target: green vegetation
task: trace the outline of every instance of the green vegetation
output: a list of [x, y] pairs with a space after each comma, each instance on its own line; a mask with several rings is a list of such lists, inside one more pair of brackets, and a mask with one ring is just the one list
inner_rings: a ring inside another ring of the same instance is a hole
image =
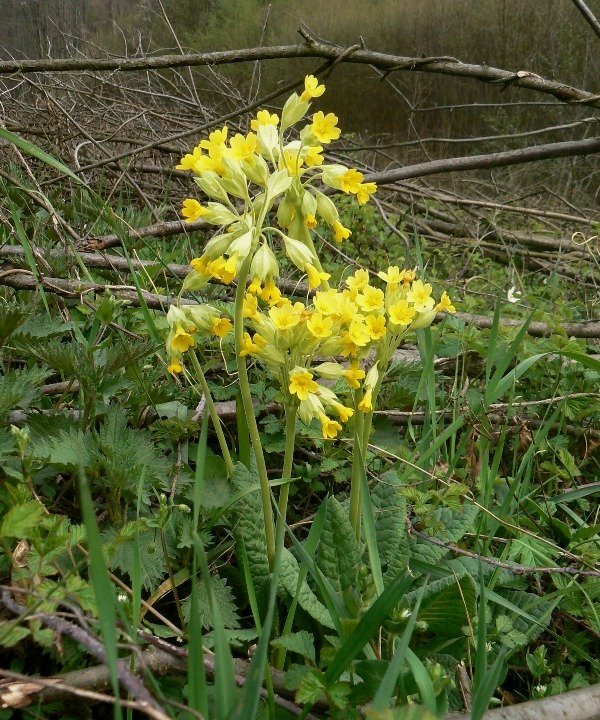
[[[117, 201], [80, 183], [44, 185], [60, 165], [17, 136], [10, 139], [38, 161], [34, 180], [14, 164], [0, 186], [4, 242], [13, 228], [31, 275], [70, 279], [58, 294], [52, 281], [35, 291], [1, 287], [0, 334], [3, 346], [0, 391], [0, 575], [5, 588], [0, 626], [0, 664], [10, 672], [44, 676], [77, 673], [85, 665], [106, 665], [113, 693], [122, 697], [113, 714], [144, 711], [156, 717], [254, 718], [320, 717], [431, 718], [464, 708], [480, 719], [488, 705], [549, 695], [597, 682], [600, 591], [598, 525], [599, 364], [593, 342], [569, 337], [560, 324], [588, 319], [578, 284], [566, 288], [558, 274], [534, 275], [516, 305], [489, 287], [506, 287], [506, 266], [477, 257], [468, 285], [458, 286], [453, 258], [414, 232], [407, 251], [368, 199], [375, 189], [345, 167], [317, 161], [310, 152], [336, 138], [335, 122], [306, 124], [301, 144], [287, 145], [268, 116], [257, 123], [264, 168], [249, 135], [223, 149], [218, 133], [180, 164], [195, 173], [204, 194], [185, 202], [185, 216], [229, 228], [206, 248], [209, 232], [169, 240], [160, 236], [131, 240], [127, 227], [143, 227], [153, 220], [125, 191]], [[73, 245], [56, 254], [59, 217], [98, 236], [116, 232], [136, 294], [126, 301], [110, 267], [93, 270]], [[382, 339], [335, 317], [335, 332], [326, 324], [297, 338], [285, 332], [315, 321], [311, 289], [339, 288], [334, 297], [387, 322]], [[21, 713], [38, 718], [82, 716], [70, 699], [21, 688], [33, 700]], [[298, 172], [302, 159], [331, 188], [357, 197], [332, 201], [316, 196]], [[308, 97], [293, 95], [281, 115], [291, 126], [303, 117], [319, 88], [306, 83]], [[452, 312], [447, 290], [457, 310], [491, 316], [487, 330]], [[300, 305], [268, 303], [279, 272], [281, 289]], [[247, 310], [246, 281], [258, 278], [257, 309]], [[193, 266], [182, 285], [167, 263]], [[141, 684], [131, 671], [138, 659], [151, 668]], [[105, 717], [112, 712], [89, 699], [89, 717]], [[547, 323], [547, 338], [527, 333], [534, 322]], [[266, 244], [279, 254], [275, 262], [258, 256]], [[155, 309], [157, 295], [172, 297], [171, 305]], [[108, 286], [90, 293], [83, 282]], [[262, 190], [248, 194], [248, 177]], [[387, 220], [400, 228], [399, 213]], [[347, 227], [353, 235], [338, 245]]]

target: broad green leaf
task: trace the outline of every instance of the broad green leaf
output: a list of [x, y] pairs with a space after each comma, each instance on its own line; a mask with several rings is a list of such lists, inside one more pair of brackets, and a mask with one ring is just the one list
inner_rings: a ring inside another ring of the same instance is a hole
[[243, 540], [255, 587], [258, 592], [270, 574], [262, 508], [258, 491], [259, 484], [258, 479], [241, 463], [237, 463], [232, 481], [236, 490], [241, 492], [251, 489], [235, 507], [237, 518], [233, 533], [237, 543]]
[[[305, 580], [301, 586], [298, 596], [298, 603], [302, 609], [308, 613], [323, 626], [332, 629], [336, 628], [327, 609], [318, 599]], [[300, 575], [300, 569], [297, 560], [287, 548], [284, 548], [282, 552], [280, 576], [280, 583], [293, 598], [296, 594], [298, 579]]]
[[347, 515], [339, 502], [332, 496], [327, 501], [327, 512], [318, 549], [318, 555], [317, 566], [335, 589], [340, 594], [349, 588], [356, 587], [358, 563], [360, 558], [356, 539]]
[[371, 498], [375, 519], [375, 527], [379, 554], [382, 564], [386, 565], [394, 561], [397, 568], [399, 555], [407, 566], [408, 560], [408, 543], [406, 525], [406, 499], [397, 491], [401, 484], [396, 472], [390, 471], [382, 476], [372, 490]]
[[12, 507], [6, 514], [0, 528], [0, 537], [24, 538], [29, 536], [30, 531], [38, 525], [44, 513], [44, 507], [37, 501], [33, 500], [23, 504]]
[[[437, 636], [453, 638], [462, 635], [461, 628], [467, 624], [470, 618], [475, 617], [477, 589], [471, 576], [466, 572], [462, 577], [451, 576], [431, 582], [426, 587], [418, 617], [418, 621], [426, 621], [428, 630]], [[414, 591], [407, 594], [406, 599], [410, 604], [415, 603], [418, 598], [418, 592]]]
[[289, 652], [293, 652], [301, 655], [313, 663], [316, 663], [316, 656], [314, 640], [313, 636], [307, 631], [302, 630], [298, 632], [283, 635], [270, 642], [275, 648], [283, 648]]

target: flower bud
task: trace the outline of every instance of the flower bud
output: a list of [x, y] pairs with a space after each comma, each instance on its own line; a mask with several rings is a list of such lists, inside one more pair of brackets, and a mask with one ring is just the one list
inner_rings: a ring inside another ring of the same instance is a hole
[[317, 259], [309, 248], [303, 243], [287, 236], [283, 236], [287, 254], [290, 259], [300, 270], [304, 271], [305, 266], [308, 264], [313, 264]]
[[223, 204], [214, 202], [207, 202], [207, 208], [211, 211], [211, 215], [207, 217], [207, 221], [216, 225], [227, 225], [237, 221], [240, 217]]
[[264, 242], [255, 254], [251, 264], [250, 273], [251, 278], [258, 277], [263, 282], [268, 277], [279, 277], [279, 270], [277, 260], [275, 255], [267, 243]]
[[339, 220], [339, 217], [337, 209], [335, 205], [331, 199], [319, 191], [315, 191], [315, 195], [318, 214], [328, 223], [332, 225]]
[[283, 107], [281, 119], [281, 131], [282, 133], [301, 119], [307, 112], [310, 102], [301, 100], [297, 93], [293, 93], [288, 99]]
[[194, 180], [201, 189], [210, 197], [226, 202], [228, 201], [228, 195], [221, 183], [219, 176], [213, 171], [204, 171], [201, 177], [195, 177]]
[[269, 177], [267, 185], [267, 195], [272, 199], [285, 192], [286, 192], [292, 183], [293, 179], [286, 170], [277, 170]]

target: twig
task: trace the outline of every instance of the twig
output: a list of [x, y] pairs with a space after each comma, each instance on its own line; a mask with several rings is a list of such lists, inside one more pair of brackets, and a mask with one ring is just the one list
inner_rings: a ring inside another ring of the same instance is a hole
[[[91, 655], [104, 664], [107, 664], [107, 655], [103, 645], [98, 639], [82, 628], [54, 615], [48, 613], [36, 612], [34, 618], [43, 625], [63, 634], [67, 635], [80, 645], [86, 648]], [[155, 720], [170, 720], [168, 716], [137, 677], [131, 673], [127, 663], [118, 660], [116, 671], [120, 683], [137, 702], [139, 710]], [[8, 590], [3, 590], [1, 595], [3, 604], [14, 614], [25, 618], [30, 611], [26, 606], [21, 605], [14, 600]]]
[[459, 547], [448, 541], [443, 541], [425, 534], [415, 529], [407, 518], [407, 525], [410, 533], [430, 543], [447, 549], [452, 552], [472, 558], [510, 571], [517, 575], [524, 575], [540, 573], [547, 574], [551, 573], [600, 577], [600, 571], [594, 570], [583, 570], [571, 566], [565, 567], [544, 567], [524, 566], [511, 563], [506, 563], [502, 561], [475, 553]]
[[[0, 284], [23, 290], [37, 290], [40, 284], [48, 291], [66, 297], [77, 297], [91, 293], [110, 293], [134, 306], [139, 306], [140, 302], [135, 287], [67, 280], [59, 278], [41, 276], [39, 284], [31, 273], [21, 269], [12, 269], [0, 273]], [[600, 338], [600, 320], [592, 320], [585, 322], [565, 323], [555, 326], [540, 322], [531, 322], [526, 330], [530, 336], [548, 337], [561, 329], [569, 336], [584, 338]], [[157, 294], [141, 290], [144, 300], [149, 308], [165, 310], [169, 305], [177, 303], [177, 297]], [[457, 312], [453, 315], [479, 328], [491, 328], [495, 319], [491, 317], [469, 313]], [[299, 294], [309, 293], [306, 284], [279, 280], [280, 287], [289, 288]], [[505, 327], [520, 327], [524, 324], [522, 320], [503, 318], [498, 323]], [[195, 304], [195, 301], [182, 298], [178, 301], [183, 305]], [[434, 322], [440, 322], [447, 316], [443, 313], [438, 313]]]

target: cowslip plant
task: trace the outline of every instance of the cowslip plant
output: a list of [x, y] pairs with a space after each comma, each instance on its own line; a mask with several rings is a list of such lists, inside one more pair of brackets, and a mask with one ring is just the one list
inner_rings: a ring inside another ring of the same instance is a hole
[[[413, 271], [392, 266], [374, 276], [362, 268], [345, 278], [337, 289], [329, 286], [330, 274], [323, 270], [312, 236], [321, 223], [331, 228], [338, 243], [351, 237], [351, 230], [343, 225], [334, 202], [317, 185], [354, 195], [359, 203], [366, 203], [377, 188], [355, 168], [325, 163], [324, 146], [341, 136], [334, 113], [315, 112], [297, 133], [294, 128], [305, 120], [313, 98], [320, 97], [326, 89], [314, 76], [306, 76], [302, 93], [294, 93], [286, 102], [280, 116], [262, 109], [251, 122], [252, 131], [230, 137], [228, 126], [214, 131], [181, 159], [178, 169], [190, 170], [208, 200], [184, 199], [182, 214], [188, 222], [201, 218], [220, 228], [191, 263], [192, 270], [185, 279], [180, 293], [199, 290], [211, 281], [237, 284], [233, 311], [228, 315], [209, 304], [179, 304], [169, 307], [166, 345], [170, 373], [180, 373], [190, 365], [212, 408], [203, 374], [194, 347], [233, 332], [240, 391], [260, 481], [268, 556], [272, 567], [276, 549], [267, 469], [254, 412], [247, 369], [247, 358], [263, 363], [281, 391], [286, 421], [286, 444], [282, 481], [291, 480], [297, 416], [305, 423], [318, 422], [324, 439], [333, 439], [351, 426], [355, 447], [350, 500], [350, 518], [355, 534], [360, 537], [360, 462], [364, 460], [376, 399], [393, 353], [408, 332], [429, 326], [438, 311], [455, 311], [445, 291], [436, 303], [430, 284], [418, 279]], [[278, 283], [282, 253], [307, 277], [309, 291], [303, 302], [283, 296]], [[279, 517], [285, 519], [289, 482], [282, 483], [279, 498]], [[213, 413], [223, 454], [231, 470], [230, 455]], [[325, 382], [341, 379], [340, 390], [336, 392]]]

